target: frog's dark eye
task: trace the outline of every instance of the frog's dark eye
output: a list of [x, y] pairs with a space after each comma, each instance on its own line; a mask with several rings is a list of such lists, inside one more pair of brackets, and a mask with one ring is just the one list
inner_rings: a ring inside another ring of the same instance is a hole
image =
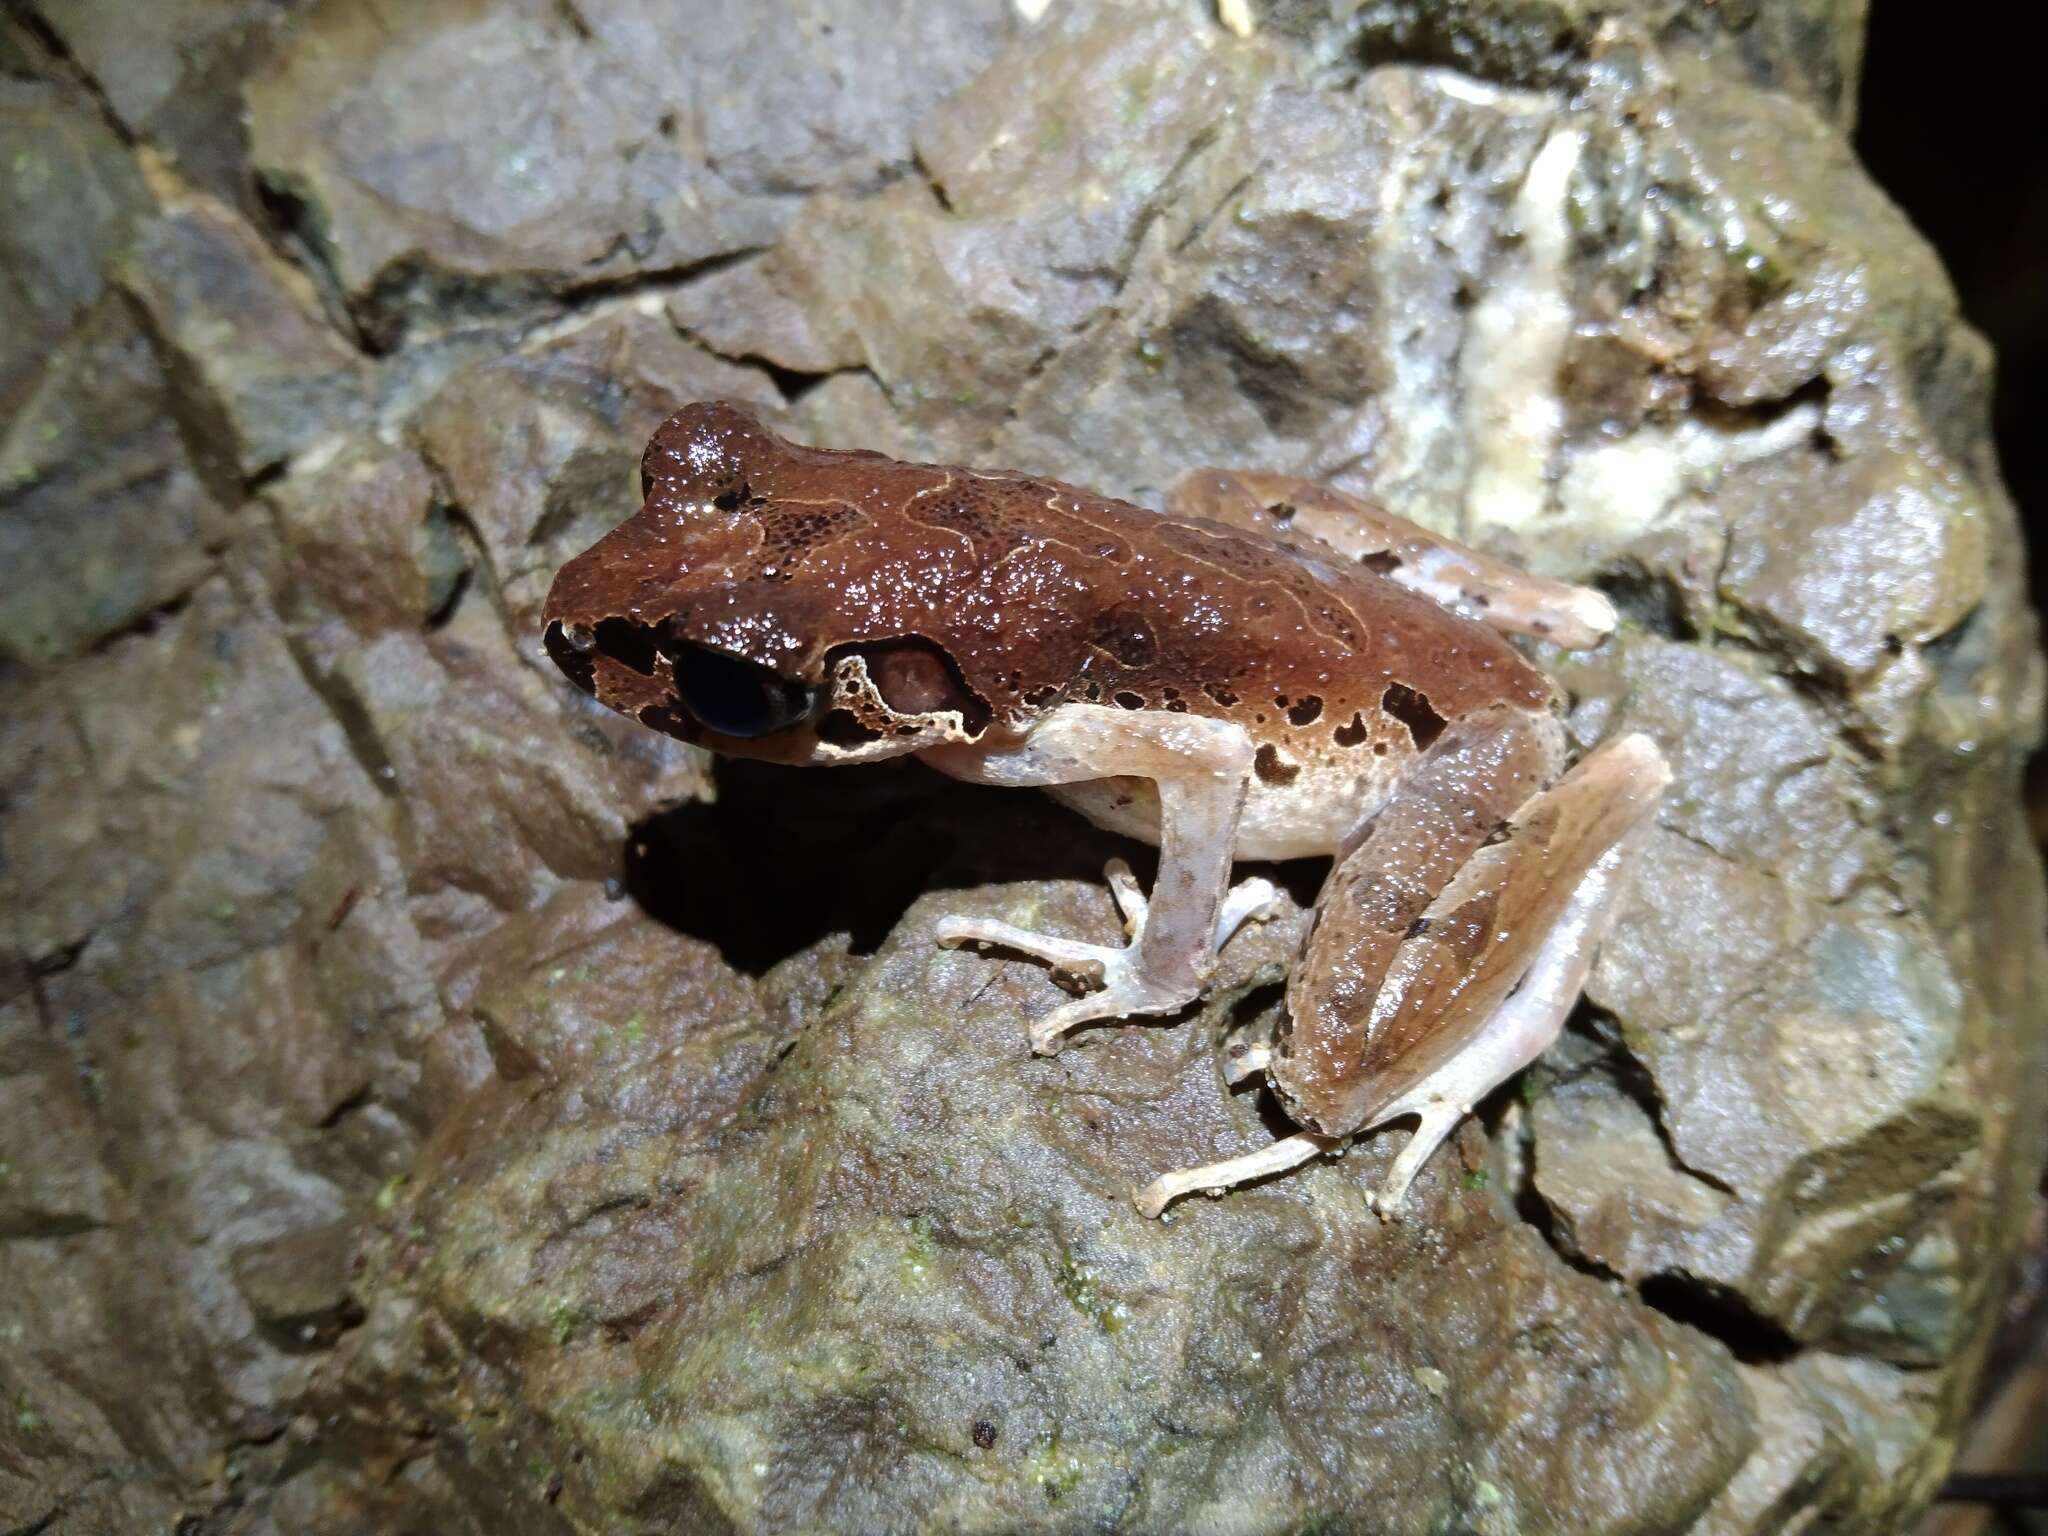
[[767, 668], [696, 645], [678, 645], [671, 655], [675, 687], [683, 707], [709, 731], [735, 738], [756, 738], [782, 730], [809, 716], [816, 702], [818, 691], [802, 683], [785, 678]]

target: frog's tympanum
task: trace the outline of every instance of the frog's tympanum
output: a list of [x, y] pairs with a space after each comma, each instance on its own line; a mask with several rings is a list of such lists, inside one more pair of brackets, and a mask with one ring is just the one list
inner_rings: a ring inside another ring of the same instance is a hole
[[1039, 478], [800, 447], [779, 438], [743, 407], [709, 402], [683, 408], [658, 431], [643, 457], [644, 509], [561, 569], [545, 607], [545, 645], [563, 672], [606, 705], [710, 750], [788, 764], [837, 765], [913, 753], [945, 773], [982, 784], [1041, 787], [1099, 825], [1158, 845], [1158, 876], [1148, 896], [1119, 861], [1106, 874], [1130, 941], [1111, 947], [960, 916], [939, 922], [938, 943], [990, 945], [1040, 959], [1095, 989], [1030, 1023], [1031, 1046], [1050, 1054], [1083, 1022], [1177, 1011], [1201, 993], [1233, 931], [1268, 914], [1277, 892], [1262, 878], [1231, 885], [1232, 860], [1335, 855], [1272, 1040], [1235, 1049], [1233, 1076], [1262, 1070], [1302, 1132], [1244, 1157], [1160, 1176], [1135, 1198], [1153, 1216], [1183, 1192], [1221, 1188], [1298, 1165], [1358, 1134], [1408, 1115], [1419, 1120], [1374, 1202], [1390, 1212], [1428, 1156], [1479, 1098], [1545, 1050], [1573, 1004], [1668, 772], [1647, 736], [1611, 739], [1570, 769], [1554, 686], [1499, 631], [1589, 647], [1615, 626], [1600, 594], [1527, 575], [1338, 491], [1277, 475], [1198, 470], [1174, 486], [1164, 514]]

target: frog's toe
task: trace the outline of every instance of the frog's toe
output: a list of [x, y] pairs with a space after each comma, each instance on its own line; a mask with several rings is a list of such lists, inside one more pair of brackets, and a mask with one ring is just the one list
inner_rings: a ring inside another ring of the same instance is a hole
[[1102, 981], [1109, 962], [1121, 956], [1122, 950], [1036, 932], [996, 920], [946, 916], [935, 927], [935, 940], [945, 948], [974, 943], [996, 946], [1044, 961], [1060, 970], [1089, 980]]
[[1136, 1208], [1147, 1217], [1158, 1218], [1173, 1201], [1196, 1190], [1215, 1196], [1236, 1185], [1288, 1171], [1341, 1146], [1343, 1139], [1304, 1131], [1282, 1139], [1244, 1155], [1220, 1162], [1163, 1173], [1132, 1196]]
[[1215, 948], [1219, 950], [1240, 927], [1247, 923], [1268, 921], [1279, 915], [1282, 903], [1280, 889], [1264, 877], [1255, 877], [1239, 883], [1228, 892], [1220, 908], [1214, 938]]
[[1200, 994], [1199, 980], [1163, 978], [1148, 974], [1135, 946], [1112, 954], [1103, 961], [1103, 984], [1101, 989], [1056, 1008], [1030, 1026], [1032, 1048], [1039, 1054], [1057, 1054], [1065, 1034], [1085, 1023], [1141, 1015], [1156, 1015], [1176, 1012]]
[[1235, 1085], [1267, 1069], [1273, 1060], [1273, 1047], [1270, 1041], [1253, 1041], [1237, 1040], [1225, 1049], [1222, 1070], [1226, 1082]]
[[1149, 902], [1128, 863], [1120, 858], [1113, 858], [1105, 865], [1105, 878], [1123, 921], [1126, 934], [1134, 940], [1141, 934], [1149, 913]]
[[1055, 1055], [1062, 1048], [1065, 1034], [1084, 1024], [1117, 1017], [1130, 1011], [1122, 995], [1125, 989], [1113, 984], [1103, 989], [1055, 1008], [1032, 1023], [1029, 1028], [1030, 1043], [1034, 1052], [1041, 1055]]

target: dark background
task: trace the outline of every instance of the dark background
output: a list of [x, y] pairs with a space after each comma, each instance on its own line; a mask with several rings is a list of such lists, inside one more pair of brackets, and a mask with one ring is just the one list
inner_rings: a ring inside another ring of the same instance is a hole
[[1994, 428], [2004, 474], [2026, 526], [2035, 607], [2048, 606], [2048, 444], [2037, 424], [2048, 404], [2048, 83], [2043, 80], [2039, 52], [2003, 27], [1970, 24], [1975, 15], [1990, 21], [2000, 10], [1965, 5], [1941, 11], [1905, 0], [1876, 0], [1871, 9], [1856, 145], [1872, 174], [1938, 248], [1957, 286], [1964, 315], [1991, 340], [1999, 359]]
[[[2048, 404], [2048, 94], [2036, 51], [1994, 25], [1971, 25], [1970, 17], [1999, 15], [1995, 8], [1955, 7], [1939, 14], [1908, 0], [1873, 0], [1855, 143], [1869, 170], [1939, 250], [1956, 285], [1964, 315], [1991, 341], [1998, 357], [1993, 429], [2006, 482], [2021, 511], [2036, 609], [2048, 611], [2048, 439], [2038, 425]], [[1986, 1400], [2041, 1374], [2025, 1364], [2048, 1353], [2048, 1180], [2044, 1183], [2033, 1232], [1982, 1385]], [[1979, 1436], [1966, 1436], [1959, 1469], [2031, 1474], [2033, 1497], [2048, 1499], [2048, 1441], [2037, 1428], [2028, 1445], [2012, 1443], [1987, 1422]], [[2034, 1531], [2048, 1516], [1945, 1502], [1921, 1530], [1947, 1536], [1968, 1530]], [[2048, 750], [2035, 755], [2028, 781], [2029, 810], [2037, 841], [2048, 853]]]

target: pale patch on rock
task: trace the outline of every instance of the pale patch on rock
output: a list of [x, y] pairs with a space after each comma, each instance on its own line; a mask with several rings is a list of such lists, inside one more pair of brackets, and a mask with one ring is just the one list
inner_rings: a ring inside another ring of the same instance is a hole
[[1565, 411], [1558, 390], [1559, 369], [1572, 332], [1573, 312], [1565, 291], [1565, 268], [1570, 237], [1566, 194], [1585, 142], [1579, 129], [1560, 126], [1550, 134], [1531, 162], [1511, 212], [1521, 240], [1496, 267], [1491, 284], [1472, 311], [1463, 357], [1464, 417], [1473, 445], [1473, 466], [1466, 493], [1467, 527], [1473, 532], [1492, 526], [1520, 528], [1544, 510], [1549, 498], [1548, 473], [1561, 436]]
[[1568, 460], [1557, 484], [1558, 502], [1574, 524], [1595, 542], [1619, 544], [1661, 521], [1684, 493], [1709, 491], [1726, 468], [1768, 458], [1806, 443], [1822, 422], [1818, 405], [1803, 402], [1762, 426], [1729, 429], [1691, 416], [1671, 426], [1647, 425], [1617, 441], [1599, 442], [1567, 450]]

